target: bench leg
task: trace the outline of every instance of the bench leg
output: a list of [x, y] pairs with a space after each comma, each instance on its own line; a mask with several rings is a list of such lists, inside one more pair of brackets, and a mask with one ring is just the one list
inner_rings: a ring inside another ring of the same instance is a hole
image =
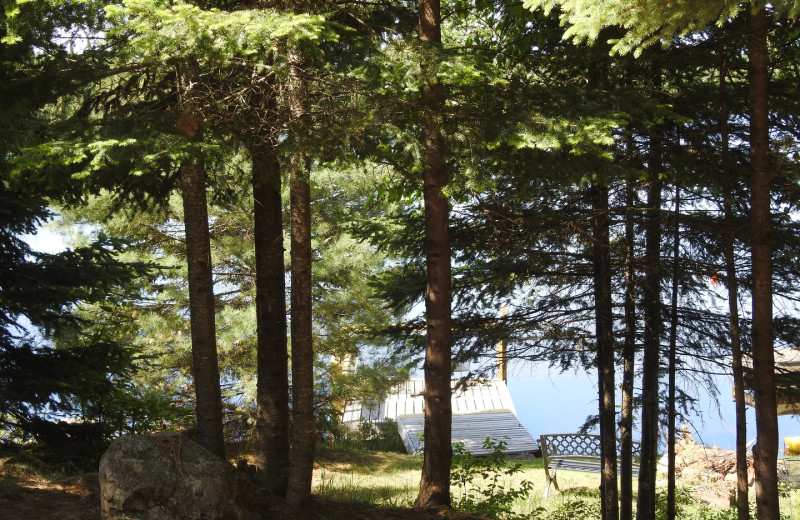
[[551, 484], [553, 484], [554, 485], [556, 490], [559, 490], [556, 478], [557, 474], [557, 469], [554, 469], [552, 475], [553, 476], [548, 476], [546, 488], [544, 493], [544, 497], [546, 500], [549, 496], [549, 492]]

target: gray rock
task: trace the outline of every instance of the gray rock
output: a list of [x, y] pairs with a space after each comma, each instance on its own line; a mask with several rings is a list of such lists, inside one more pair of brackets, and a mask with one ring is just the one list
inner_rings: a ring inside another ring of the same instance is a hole
[[124, 436], [114, 441], [101, 459], [99, 471], [101, 511], [103, 520], [253, 520], [257, 518], [252, 505], [253, 488], [248, 479], [227, 462], [219, 459], [197, 444], [177, 434], [157, 434], [159, 435]]

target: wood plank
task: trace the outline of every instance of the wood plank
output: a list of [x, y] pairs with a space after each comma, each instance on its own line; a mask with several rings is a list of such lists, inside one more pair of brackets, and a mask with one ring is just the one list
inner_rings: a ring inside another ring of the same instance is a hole
[[[507, 443], [506, 453], [512, 454], [534, 452], [539, 450], [539, 444], [530, 434], [510, 410], [497, 410], [490, 412], [453, 415], [452, 424], [452, 442], [463, 442], [465, 450], [469, 451], [476, 455], [487, 455], [490, 451], [483, 448], [483, 444], [487, 437], [491, 437], [496, 441], [503, 441]], [[420, 452], [425, 444], [419, 439], [422, 435], [424, 418], [420, 415], [399, 417], [397, 423], [406, 448], [409, 453]]]
[[[361, 421], [375, 422], [390, 419], [395, 420], [402, 415], [420, 415], [424, 413], [424, 379], [412, 379], [394, 387], [383, 400], [370, 402], [351, 402], [346, 405], [342, 419], [342, 423], [357, 423]], [[452, 404], [454, 414], [461, 414], [481, 412], [493, 410], [509, 410], [516, 414], [513, 402], [505, 382], [497, 380], [478, 380], [472, 381], [464, 387], [459, 387], [459, 380], [452, 380], [453, 389]]]

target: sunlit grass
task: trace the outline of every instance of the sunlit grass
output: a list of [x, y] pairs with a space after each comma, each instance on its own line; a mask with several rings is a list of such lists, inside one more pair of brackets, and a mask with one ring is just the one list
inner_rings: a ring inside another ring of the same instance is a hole
[[39, 463], [21, 460], [15, 457], [9, 456], [0, 456], [0, 485], [5, 486], [11, 486], [19, 484], [32, 488], [45, 487], [53, 483], [65, 478], [67, 474], [54, 467]]
[[793, 489], [787, 490], [781, 493], [780, 502], [781, 515], [792, 520], [800, 520], [800, 489]]
[[359, 451], [339, 451], [321, 450], [318, 454], [314, 472], [314, 493], [329, 499], [362, 502], [380, 506], [409, 507], [413, 504], [420, 480], [422, 460], [421, 456], [381, 452]]
[[[314, 471], [314, 493], [327, 499], [361, 502], [379, 506], [408, 507], [412, 505], [417, 494], [421, 474], [422, 456], [364, 451], [342, 451], [321, 449]], [[533, 484], [531, 491], [525, 497], [514, 501], [513, 511], [518, 514], [535, 518], [558, 518], [578, 500], [599, 501], [600, 478], [598, 474], [563, 471], [558, 474], [559, 491], [551, 486], [550, 497], [545, 501], [544, 496], [546, 481], [541, 459], [510, 459], [509, 464], [520, 464], [521, 471], [511, 476], [504, 476], [502, 482], [506, 489], [516, 487], [525, 479]], [[706, 506], [690, 497], [684, 501], [682, 519], [736, 519], [735, 509], [728, 510]], [[781, 498], [782, 517], [791, 520], [800, 520], [800, 489], [783, 490]], [[461, 492], [456, 486], [451, 490], [455, 494]], [[751, 488], [751, 503], [754, 498], [754, 490]], [[589, 517], [574, 516], [572, 520]], [[481, 485], [477, 479], [474, 485]], [[756, 508], [753, 503], [753, 517]]]

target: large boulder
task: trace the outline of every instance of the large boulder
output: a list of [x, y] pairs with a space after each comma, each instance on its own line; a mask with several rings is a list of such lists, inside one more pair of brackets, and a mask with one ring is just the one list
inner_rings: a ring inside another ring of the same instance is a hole
[[257, 518], [252, 505], [253, 489], [247, 477], [227, 462], [218, 458], [197, 444], [177, 434], [157, 434], [159, 435], [124, 436], [114, 441], [101, 459], [99, 470], [102, 518], [106, 520], [253, 520]]

